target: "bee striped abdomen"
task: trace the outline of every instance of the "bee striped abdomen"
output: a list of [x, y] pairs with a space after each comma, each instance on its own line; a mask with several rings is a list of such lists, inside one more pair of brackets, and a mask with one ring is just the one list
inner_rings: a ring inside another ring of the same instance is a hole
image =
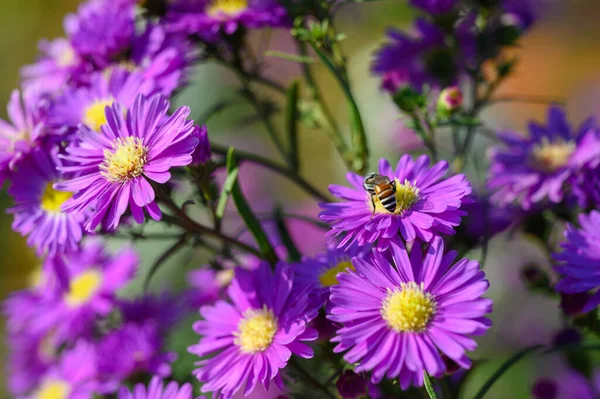
[[395, 191], [393, 185], [388, 184], [383, 187], [376, 187], [375, 192], [382, 205], [388, 212], [393, 213], [396, 208], [396, 202]]

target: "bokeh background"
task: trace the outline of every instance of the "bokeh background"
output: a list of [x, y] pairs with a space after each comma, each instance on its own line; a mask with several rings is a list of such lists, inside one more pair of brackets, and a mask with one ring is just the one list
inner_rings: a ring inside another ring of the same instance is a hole
[[[600, 27], [600, 2], [596, 0], [539, 0], [540, 20], [522, 42], [522, 47], [515, 50], [521, 60], [515, 74], [499, 91], [499, 95], [537, 95], [564, 101], [571, 120], [577, 123], [589, 114], [600, 111]], [[496, 302], [493, 316], [494, 326], [483, 340], [476, 355], [477, 359], [488, 359], [471, 377], [463, 397], [469, 398], [502, 359], [523, 347], [537, 343], [549, 343], [561, 324], [557, 303], [528, 293], [520, 279], [520, 270], [531, 261], [548, 268], [548, 260], [527, 236], [515, 234], [497, 237], [492, 242], [485, 268], [491, 283], [490, 295]], [[386, 26], [408, 26], [413, 16], [403, 0], [365, 3], [346, 7], [338, 18], [339, 29], [348, 35], [344, 48], [349, 58], [350, 71], [355, 93], [365, 120], [372, 148], [373, 161], [384, 156], [395, 162], [403, 151], [418, 149], [420, 143], [404, 127], [388, 97], [378, 90], [378, 80], [369, 75], [369, 65], [372, 53], [382, 42]], [[42, 38], [53, 38], [62, 34], [62, 17], [77, 8], [78, 0], [1, 0], [0, 8], [0, 103], [6, 103], [12, 90], [18, 86], [20, 66], [35, 60], [37, 41]], [[268, 211], [275, 200], [294, 210], [315, 217], [318, 209], [310, 199], [285, 182], [263, 170], [244, 165], [241, 177], [243, 189], [259, 211]], [[39, 263], [22, 238], [10, 230], [11, 217], [2, 213], [0, 217], [0, 299], [27, 285], [29, 272]], [[210, 120], [209, 133], [212, 140], [276, 157], [266, 135], [257, 124], [248, 119], [251, 110], [239, 105]], [[302, 173], [324, 191], [331, 182], [342, 183], [345, 170], [322, 131], [304, 129], [301, 143]], [[235, 98], [236, 79], [217, 65], [207, 65], [196, 68], [192, 85], [178, 96], [177, 103], [190, 105], [197, 118], [218, 101]], [[562, 367], [558, 357], [526, 360], [512, 370], [490, 391], [489, 398], [527, 398], [534, 378], [541, 375], [551, 375]], [[486, 124], [493, 129], [513, 129], [523, 132], [528, 119], [543, 119], [546, 105], [510, 102], [495, 105], [484, 113]], [[340, 121], [344, 121], [346, 106], [335, 84], [322, 69], [317, 68], [327, 99]], [[285, 84], [299, 72], [294, 64], [273, 59], [267, 61], [267, 73]], [[306, 225], [295, 229], [300, 246], [309, 254], [316, 252], [323, 241], [317, 229], [306, 235]], [[185, 277], [177, 263], [185, 263], [186, 267], [198, 266], [199, 259], [194, 255], [171, 263], [172, 270], [165, 272], [167, 284], [174, 286], [182, 283]], [[139, 247], [146, 267], [168, 243], [140, 243]], [[271, 49], [290, 52], [293, 48], [284, 35], [271, 35]], [[477, 143], [477, 158], [485, 165], [485, 149], [491, 141], [481, 138]], [[4, 210], [11, 205], [5, 189], [0, 193], [0, 208]], [[0, 398], [9, 397], [4, 388], [5, 371], [0, 374]], [[475, 183], [481, 182], [481, 173], [472, 170], [471, 176]], [[257, 44], [266, 39], [259, 34], [253, 38]], [[277, 100], [276, 94], [265, 91], [263, 95]], [[7, 348], [2, 347], [0, 359], [5, 359]], [[6, 117], [5, 107], [0, 107], [0, 117]], [[441, 145], [448, 144], [442, 136]]]

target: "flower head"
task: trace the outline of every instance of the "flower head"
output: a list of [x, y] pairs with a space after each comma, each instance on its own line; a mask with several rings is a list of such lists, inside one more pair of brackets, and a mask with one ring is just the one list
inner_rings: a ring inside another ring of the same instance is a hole
[[267, 391], [271, 380], [282, 389], [282, 382], [279, 370], [284, 368], [292, 354], [308, 358], [312, 357], [313, 353], [312, 349], [302, 342], [316, 340], [316, 331], [307, 327], [307, 323], [316, 315], [316, 310], [310, 307], [306, 289], [297, 285], [292, 270], [288, 265], [279, 264], [273, 274], [268, 264], [262, 263], [258, 269], [250, 271], [237, 267], [235, 277], [227, 292], [232, 303], [218, 301], [215, 305], [202, 307], [200, 312], [204, 319], [194, 324], [194, 331], [202, 336], [199, 343], [189, 348], [190, 352], [199, 356], [216, 355], [200, 362], [200, 368], [195, 371], [195, 375], [203, 383], [202, 392], [216, 392], [228, 398], [245, 387], [245, 393], [250, 394], [259, 382]]
[[422, 386], [424, 370], [434, 376], [441, 376], [446, 369], [441, 352], [464, 368], [469, 368], [471, 363], [464, 352], [475, 349], [477, 343], [468, 336], [482, 335], [492, 323], [483, 315], [491, 311], [492, 300], [482, 298], [489, 285], [477, 262], [463, 259], [453, 264], [456, 255], [454, 251], [444, 252], [443, 238], [436, 237], [423, 253], [419, 245], [414, 244], [410, 256], [400, 239], [390, 243], [392, 261], [376, 250], [369, 261], [355, 258], [352, 262], [357, 270], [338, 275], [339, 285], [332, 287], [330, 299], [334, 306], [329, 313], [328, 318], [343, 325], [333, 340], [338, 343], [333, 352], [348, 351], [343, 358], [350, 363], [358, 363], [355, 372], [372, 371], [372, 383], [378, 383], [386, 376], [391, 379], [399, 378], [400, 386], [404, 389], [411, 385]]
[[[573, 398], [584, 399], [592, 399], [597, 398], [600, 393], [600, 386], [595, 385], [583, 375], [576, 371], [572, 370], [562, 371], [556, 378], [540, 378], [536, 380], [532, 389], [531, 394], [534, 399], [569, 399]], [[594, 374], [594, 378], [598, 379], [600, 375], [597, 370]]]
[[197, 146], [195, 150], [192, 155], [193, 159], [193, 164], [205, 164], [210, 160], [211, 152], [210, 142], [209, 142], [207, 129], [205, 125], [201, 126], [197, 124], [194, 128], [194, 131], [193, 135], [197, 137], [199, 141]]
[[[579, 219], [580, 229], [568, 224], [565, 234], [565, 241], [561, 244], [563, 251], [554, 255], [555, 259], [562, 263], [555, 270], [562, 276], [562, 280], [556, 285], [556, 290], [565, 293], [578, 293], [596, 290], [600, 287], [600, 212], [594, 210], [588, 214], [580, 214]], [[600, 305], [600, 289], [587, 300], [582, 312], [588, 312]]]
[[140, 94], [130, 109], [125, 112], [121, 105], [116, 103], [106, 109], [107, 124], [102, 126], [100, 134], [81, 125], [78, 137], [81, 141], [80, 147], [68, 147], [65, 159], [72, 161], [75, 165], [67, 170], [81, 173], [81, 176], [55, 185], [56, 189], [73, 192], [74, 196], [62, 206], [63, 211], [79, 213], [93, 207], [92, 216], [85, 225], [87, 230], [94, 230], [101, 222], [106, 229], [115, 229], [125, 211], [129, 208], [136, 223], [142, 223], [145, 219], [144, 208], [154, 220], [160, 220], [162, 214], [155, 200], [155, 193], [149, 181], [165, 184], [170, 178], [169, 168], [187, 165], [192, 162], [192, 154], [199, 140], [193, 136], [193, 122], [186, 119], [190, 111], [188, 107], [181, 107], [171, 116], [167, 118], [169, 102], [159, 95], [147, 100]]
[[287, 24], [286, 11], [278, 2], [270, 0], [177, 0], [171, 5], [167, 15], [167, 23], [170, 30], [198, 35], [206, 40], [214, 40], [220, 32], [231, 35], [241, 26], [245, 28], [256, 29], [264, 26], [275, 27]]
[[57, 156], [57, 151], [36, 149], [20, 163], [17, 171], [11, 175], [12, 184], [9, 189], [9, 193], [14, 199], [16, 205], [6, 211], [14, 215], [14, 220], [12, 226], [14, 230], [28, 237], [27, 244], [35, 248], [39, 254], [48, 254], [52, 256], [58, 252], [62, 253], [76, 251], [82, 236], [82, 228], [83, 220], [82, 215], [69, 214], [61, 212], [61, 205], [71, 197], [72, 193], [59, 191], [53, 188], [53, 184], [62, 180], [65, 176], [56, 169], [64, 164]]
[[594, 118], [587, 119], [574, 133], [567, 121], [564, 112], [556, 106], [552, 106], [548, 112], [547, 126], [533, 122], [529, 124], [530, 137], [526, 138], [508, 132], [500, 136], [505, 147], [492, 147], [491, 154], [490, 178], [487, 186], [494, 192], [491, 199], [502, 205], [518, 202], [524, 209], [530, 209], [532, 205], [547, 200], [554, 203], [560, 203], [565, 197], [564, 186], [568, 179], [587, 165], [597, 165], [600, 160], [600, 149]]
[[335, 185], [330, 186], [331, 193], [345, 202], [320, 204], [323, 209], [319, 218], [333, 226], [329, 236], [345, 235], [338, 247], [347, 247], [355, 242], [360, 246], [377, 242], [377, 248], [384, 249], [388, 247], [389, 241], [400, 233], [405, 240], [411, 241], [417, 238], [428, 242], [437, 234], [454, 234], [454, 226], [459, 226], [461, 217], [467, 214], [460, 209], [464, 197], [472, 192], [470, 185], [463, 173], [446, 179], [442, 179], [449, 167], [445, 161], [439, 162], [431, 167], [429, 157], [422, 155], [414, 161], [410, 155], [404, 155], [400, 159], [395, 170], [383, 158], [379, 163], [379, 175], [386, 177], [395, 183], [394, 194], [385, 198], [385, 207], [378, 195], [370, 195], [363, 186], [363, 178], [355, 173], [348, 173], [347, 178], [353, 187], [351, 188]]
[[448, 13], [452, 11], [458, 2], [458, 0], [411, 0], [410, 2], [413, 6], [423, 10], [428, 13], [435, 15]]
[[192, 387], [189, 383], [183, 384], [180, 388], [176, 382], [171, 382], [165, 385], [160, 377], [156, 376], [153, 376], [147, 388], [142, 384], [137, 384], [131, 392], [126, 386], [121, 388], [118, 394], [118, 399], [192, 399]]

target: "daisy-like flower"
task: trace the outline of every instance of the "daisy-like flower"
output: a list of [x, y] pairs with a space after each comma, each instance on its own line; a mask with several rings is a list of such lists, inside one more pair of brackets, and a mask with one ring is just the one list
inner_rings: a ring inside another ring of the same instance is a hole
[[464, 368], [469, 368], [471, 363], [464, 352], [475, 349], [476, 343], [470, 336], [483, 335], [492, 323], [483, 316], [491, 311], [493, 301], [481, 297], [490, 286], [477, 262], [463, 259], [453, 264], [457, 253], [453, 251], [444, 252], [444, 243], [442, 237], [436, 237], [427, 248], [424, 253], [418, 245], [413, 245], [410, 256], [400, 239], [390, 244], [392, 261], [376, 250], [369, 261], [355, 258], [353, 262], [356, 270], [338, 275], [339, 285], [333, 286], [330, 299], [334, 306], [327, 317], [343, 326], [332, 340], [339, 343], [334, 349], [335, 353], [348, 351], [343, 358], [350, 364], [359, 363], [354, 372], [372, 371], [372, 383], [378, 383], [386, 376], [391, 379], [399, 379], [400, 386], [405, 389], [411, 385], [422, 386], [424, 371], [434, 376], [441, 376], [446, 369], [441, 353], [445, 355]]
[[346, 248], [355, 243], [361, 246], [377, 242], [376, 248], [383, 250], [387, 248], [390, 240], [394, 238], [400, 233], [405, 240], [412, 241], [417, 238], [428, 242], [437, 234], [454, 234], [454, 226], [460, 225], [461, 217], [467, 214], [460, 209], [464, 197], [471, 193], [470, 183], [462, 173], [443, 180], [448, 169], [448, 163], [442, 160], [431, 167], [429, 158], [423, 155], [415, 160], [409, 155], [405, 155], [400, 158], [395, 171], [385, 159], [379, 160], [378, 173], [390, 180], [390, 184], [395, 184], [395, 207], [393, 212], [386, 208], [375, 194], [373, 198], [364, 188], [364, 178], [350, 171], [346, 177], [353, 187], [351, 188], [335, 185], [329, 187], [330, 192], [345, 202], [320, 204], [323, 209], [319, 216], [321, 220], [330, 224], [332, 229], [327, 235], [333, 237], [345, 234], [338, 247]]
[[48, 124], [57, 132], [74, 132], [81, 123], [94, 132], [100, 132], [100, 127], [107, 123], [105, 108], [117, 102], [127, 108], [131, 107], [143, 84], [143, 75], [118, 69], [114, 69], [108, 78], [103, 73], [96, 73], [92, 78], [89, 86], [78, 88], [70, 88], [57, 98], [48, 113]]
[[568, 225], [565, 234], [565, 241], [561, 244], [563, 251], [554, 255], [555, 259], [562, 263], [555, 268], [557, 272], [562, 275], [562, 279], [556, 286], [557, 291], [571, 294], [597, 290], [588, 300], [583, 309], [584, 313], [592, 310], [600, 304], [600, 266], [600, 212], [594, 210], [588, 214], [579, 215], [579, 229], [572, 225]]
[[61, 275], [61, 290], [56, 296], [55, 303], [45, 311], [44, 317], [50, 320], [54, 320], [58, 335], [66, 339], [90, 333], [90, 329], [98, 318], [109, 314], [116, 306], [116, 291], [126, 285], [133, 276], [137, 268], [139, 261], [137, 254], [131, 249], [125, 249], [113, 256], [106, 253], [101, 241], [93, 241], [83, 246], [79, 251], [63, 256], [52, 259], [54, 269]]
[[105, 109], [107, 124], [101, 126], [101, 134], [81, 125], [78, 135], [81, 142], [79, 147], [68, 147], [65, 158], [76, 165], [62, 170], [81, 173], [78, 177], [54, 185], [56, 189], [76, 193], [62, 207], [63, 211], [81, 213], [93, 207], [92, 215], [84, 226], [89, 231], [93, 231], [101, 222], [107, 230], [116, 229], [123, 214], [129, 208], [136, 223], [142, 224], [145, 218], [144, 208], [154, 220], [161, 220], [162, 214], [155, 200], [155, 193], [149, 181], [164, 184], [170, 179], [169, 170], [173, 167], [188, 165], [192, 162], [192, 154], [198, 142], [197, 138], [192, 135], [194, 127], [193, 122], [186, 119], [190, 112], [189, 107], [180, 107], [168, 118], [169, 101], [158, 95], [148, 100], [140, 94], [127, 112], [118, 102]]
[[188, 383], [184, 384], [180, 387], [176, 382], [171, 382], [165, 385], [160, 377], [156, 376], [153, 376], [147, 388], [142, 384], [137, 384], [131, 392], [126, 386], [121, 388], [118, 395], [118, 399], [192, 399], [192, 386]]
[[190, 34], [196, 34], [207, 40], [214, 39], [221, 31], [228, 35], [233, 34], [241, 26], [245, 28], [256, 29], [264, 26], [275, 27], [285, 25], [287, 21], [287, 15], [285, 9], [277, 1], [269, 0], [175, 0], [169, 7], [167, 15], [167, 23], [170, 30]]
[[54, 190], [53, 184], [63, 179], [62, 174], [57, 170], [57, 166], [62, 166], [62, 162], [57, 156], [57, 151], [51, 150], [36, 149], [20, 163], [17, 172], [11, 175], [12, 183], [8, 191], [15, 201], [15, 206], [6, 211], [14, 215], [14, 220], [12, 226], [14, 230], [28, 237], [27, 241], [28, 245], [36, 248], [39, 255], [48, 254], [52, 256], [58, 252], [62, 253], [76, 251], [82, 238], [83, 215], [68, 214], [60, 211], [62, 204], [71, 197], [72, 193]]
[[533, 122], [529, 124], [530, 137], [523, 137], [513, 133], [505, 133], [499, 136], [505, 147], [493, 147], [490, 152], [491, 162], [488, 186], [493, 192], [491, 199], [497, 203], [505, 205], [515, 202], [525, 209], [530, 209], [532, 205], [547, 200], [554, 203], [559, 203], [564, 199], [566, 192], [564, 186], [568, 179], [588, 165], [597, 165], [600, 161], [600, 147], [594, 119], [589, 117], [574, 133], [567, 121], [564, 111], [555, 105], [549, 108], [546, 126]]
[[259, 383], [268, 391], [271, 380], [283, 390], [280, 370], [284, 368], [292, 354], [307, 358], [313, 357], [313, 350], [302, 341], [314, 341], [317, 337], [316, 331], [307, 327], [307, 323], [316, 315], [315, 309], [310, 309], [307, 289], [295, 285], [293, 272], [290, 266], [280, 262], [273, 274], [268, 264], [264, 263], [257, 269], [252, 271], [237, 268], [235, 277], [228, 290], [228, 295], [232, 303], [219, 301], [213, 306], [205, 306], [200, 309], [203, 320], [197, 321], [193, 327], [194, 331], [202, 336], [199, 343], [189, 348], [190, 352], [202, 357], [211, 354], [215, 356], [197, 363], [201, 366], [193, 373], [203, 383], [202, 392], [216, 392], [217, 397], [229, 398], [238, 391], [244, 389], [245, 394], [250, 394]]
[[27, 89], [23, 91], [22, 96], [18, 90], [13, 91], [7, 108], [7, 112], [11, 123], [0, 119], [0, 177], [4, 178], [8, 168], [14, 169], [16, 163], [37, 146], [44, 135], [47, 129], [43, 119], [42, 105], [46, 102], [41, 98], [38, 91], [34, 89]]

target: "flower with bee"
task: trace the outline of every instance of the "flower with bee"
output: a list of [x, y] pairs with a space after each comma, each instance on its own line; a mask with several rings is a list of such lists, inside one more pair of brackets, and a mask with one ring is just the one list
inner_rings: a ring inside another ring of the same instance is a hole
[[444, 179], [449, 164], [443, 160], [430, 167], [430, 158], [423, 155], [414, 160], [410, 155], [403, 155], [394, 170], [386, 159], [380, 160], [377, 173], [372, 173], [364, 177], [351, 172], [346, 177], [353, 187], [333, 185], [329, 187], [331, 194], [345, 201], [341, 202], [322, 204], [321, 220], [330, 224], [333, 229], [327, 234], [331, 237], [343, 236], [338, 247], [346, 248], [356, 242], [360, 246], [375, 242], [378, 249], [387, 249], [391, 239], [400, 235], [407, 241], [418, 239], [429, 242], [436, 234], [454, 234], [454, 228], [461, 223], [461, 217], [467, 214], [460, 209], [467, 195], [471, 193], [471, 186], [463, 173]]

